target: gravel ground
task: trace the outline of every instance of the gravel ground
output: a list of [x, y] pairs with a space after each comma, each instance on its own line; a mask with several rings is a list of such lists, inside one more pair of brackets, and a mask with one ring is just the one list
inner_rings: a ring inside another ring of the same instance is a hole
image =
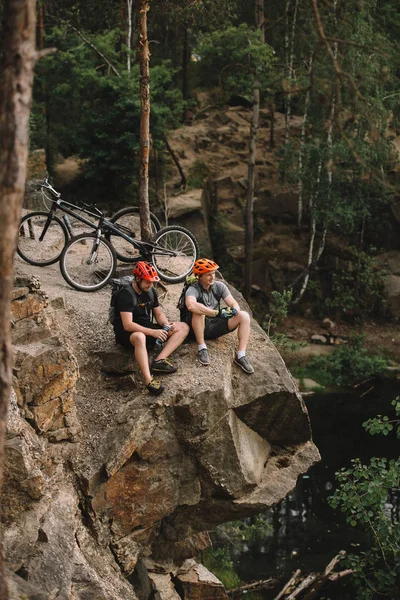
[[[57, 321], [66, 345], [76, 357], [79, 365], [80, 373], [74, 398], [80, 420], [84, 433], [82, 440], [76, 447], [78, 457], [84, 460], [98, 448], [104, 438], [105, 433], [109, 428], [120, 425], [130, 411], [134, 415], [135, 408], [146, 406], [156, 409], [161, 404], [171, 402], [171, 394], [186, 393], [189, 381], [191, 388], [210, 383], [226, 358], [221, 350], [225, 349], [229, 352], [234, 343], [236, 336], [228, 336], [232, 340], [224, 339], [210, 343], [210, 351], [213, 357], [213, 364], [207, 368], [202, 367], [196, 360], [196, 347], [194, 343], [182, 345], [173, 355], [180, 370], [172, 376], [164, 376], [163, 381], [168, 389], [157, 399], [147, 393], [139, 372], [133, 373], [133, 381], [128, 377], [122, 378], [104, 374], [101, 370], [101, 363], [95, 352], [114, 347], [114, 334], [107, 318], [110, 295], [110, 287], [91, 293], [79, 292], [69, 287], [60, 273], [58, 264], [45, 267], [34, 267], [24, 262], [17, 256], [15, 264], [15, 275], [34, 275], [40, 279], [42, 289], [54, 305], [64, 304], [65, 309], [56, 309]], [[183, 284], [174, 284], [159, 290], [160, 302], [171, 321], [179, 318], [176, 304]]]

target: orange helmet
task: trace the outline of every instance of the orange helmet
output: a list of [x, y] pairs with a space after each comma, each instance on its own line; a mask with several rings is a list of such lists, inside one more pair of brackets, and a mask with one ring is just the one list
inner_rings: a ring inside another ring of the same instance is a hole
[[138, 261], [135, 266], [133, 272], [134, 275], [144, 280], [152, 282], [156, 282], [161, 281], [154, 267], [148, 263], [144, 261]]
[[202, 258], [204, 259], [199, 259], [194, 263], [193, 270], [194, 275], [199, 276], [203, 274], [208, 272], [217, 270], [219, 267], [219, 265], [213, 261], [208, 259]]

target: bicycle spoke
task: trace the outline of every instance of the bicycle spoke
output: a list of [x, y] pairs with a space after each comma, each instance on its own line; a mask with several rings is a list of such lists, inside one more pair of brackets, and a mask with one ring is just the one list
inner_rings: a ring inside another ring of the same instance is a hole
[[[197, 257], [198, 249], [197, 242], [190, 232], [178, 226], [171, 226], [160, 231], [155, 238], [156, 247], [153, 252], [153, 262], [161, 278], [166, 281], [175, 282], [182, 281], [191, 271], [194, 263]], [[173, 253], [173, 255], [163, 254], [163, 251]]]
[[17, 251], [20, 257], [31, 264], [39, 266], [46, 266], [58, 261], [68, 238], [68, 236], [65, 226], [60, 222], [58, 218], [54, 217], [43, 236], [42, 236], [48, 220], [48, 214], [44, 212], [28, 213], [24, 218], [22, 218], [19, 230], [18, 243]]
[[98, 242], [94, 237], [89, 234], [84, 234], [70, 241], [62, 257], [60, 265], [62, 273], [67, 282], [77, 289], [84, 291], [93, 291], [103, 286], [111, 276], [114, 270], [115, 262], [112, 251], [108, 244], [102, 239]]

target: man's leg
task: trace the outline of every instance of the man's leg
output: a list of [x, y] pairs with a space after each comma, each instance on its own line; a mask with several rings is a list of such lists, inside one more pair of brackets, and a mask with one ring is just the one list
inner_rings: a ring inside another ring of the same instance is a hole
[[191, 324], [196, 340], [197, 344], [200, 345], [205, 343], [204, 333], [205, 327], [205, 316], [203, 315], [192, 313], [192, 317]]
[[160, 353], [157, 357], [157, 360], [167, 359], [173, 351], [180, 346], [189, 333], [189, 327], [186, 323], [182, 322], [177, 322], [173, 331], [169, 332], [169, 336], [167, 341], [164, 347]]
[[144, 379], [146, 386], [149, 384], [152, 378], [149, 367], [148, 360], [148, 354], [146, 346], [146, 336], [141, 332], [133, 332], [130, 337], [130, 341], [134, 348], [135, 359], [138, 364]]
[[250, 318], [248, 313], [244, 311], [240, 311], [236, 316], [232, 317], [228, 320], [228, 327], [230, 331], [232, 331], [237, 328], [238, 330], [238, 351], [245, 352], [247, 347], [250, 331]]
[[230, 331], [234, 330], [237, 326], [238, 332], [238, 350], [234, 362], [238, 365], [248, 374], [254, 373], [254, 369], [246, 356], [246, 352], [250, 331], [250, 318], [248, 313], [244, 311], [240, 311], [237, 315], [228, 320], [228, 327]]
[[198, 353], [197, 357], [200, 363], [204, 366], [210, 365], [210, 361], [205, 340], [205, 330], [206, 316], [192, 313], [191, 327], [192, 327], [198, 347]]

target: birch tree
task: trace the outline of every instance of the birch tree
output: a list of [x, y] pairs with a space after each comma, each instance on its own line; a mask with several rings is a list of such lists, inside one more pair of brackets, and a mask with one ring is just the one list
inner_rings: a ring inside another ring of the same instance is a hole
[[[12, 369], [12, 354], [10, 334], [10, 307], [13, 282], [13, 266], [21, 208], [25, 185], [28, 147], [29, 118], [31, 103], [34, 64], [36, 59], [35, 44], [36, 0], [4, 0], [3, 29], [0, 70], [2, 74], [0, 85], [0, 276], [1, 280], [0, 291], [0, 486], [2, 482], [6, 420], [11, 385]], [[7, 596], [3, 548], [0, 543], [0, 600], [6, 600]]]

